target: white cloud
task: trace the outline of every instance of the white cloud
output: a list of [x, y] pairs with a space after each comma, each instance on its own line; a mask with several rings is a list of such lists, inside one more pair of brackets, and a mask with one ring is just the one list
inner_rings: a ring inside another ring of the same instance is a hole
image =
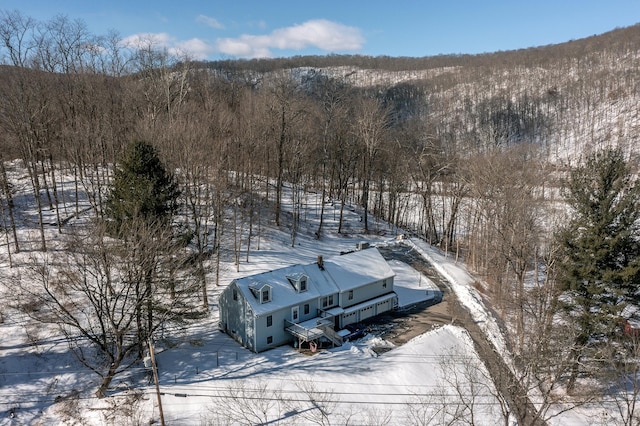
[[154, 47], [169, 47], [176, 41], [173, 37], [166, 33], [137, 33], [129, 36], [123, 39], [121, 43], [125, 46], [137, 49], [147, 48], [151, 46]]
[[175, 46], [176, 53], [186, 53], [190, 58], [198, 60], [202, 60], [206, 59], [215, 51], [214, 47], [205, 41], [198, 38], [194, 38], [189, 40], [176, 43]]
[[139, 49], [155, 48], [166, 49], [170, 54], [181, 56], [187, 54], [190, 58], [200, 60], [207, 59], [210, 54], [214, 52], [215, 48], [203, 40], [196, 38], [185, 40], [178, 40], [174, 37], [166, 33], [138, 33], [122, 39], [122, 44], [130, 48]]
[[197, 22], [199, 22], [203, 23], [208, 26], [215, 29], [223, 29], [226, 27], [216, 19], [212, 17], [210, 17], [203, 15], [199, 15], [196, 19]]
[[333, 52], [355, 51], [361, 49], [365, 41], [359, 29], [334, 22], [320, 19], [321, 20], [311, 20], [301, 24], [275, 30], [267, 35], [243, 35], [237, 38], [223, 38], [217, 40], [217, 51], [233, 56], [252, 58], [273, 56], [271, 49], [292, 50], [301, 50], [308, 47], [316, 47], [324, 51]]
[[[179, 55], [187, 54], [191, 58], [199, 60], [207, 59], [215, 52], [235, 57], [249, 58], [270, 57], [274, 56], [273, 50], [302, 50], [306, 48], [313, 47], [329, 52], [344, 52], [361, 50], [365, 41], [359, 29], [327, 20], [311, 20], [298, 25], [277, 29], [266, 35], [242, 35], [236, 38], [218, 38], [215, 45], [199, 38], [194, 38], [186, 40], [180, 40], [167, 33], [141, 33], [132, 35], [123, 39], [123, 45], [133, 48], [157, 48], [166, 49], [169, 53]], [[203, 23], [207, 19], [208, 25], [218, 22], [214, 19], [201, 15], [197, 19]]]

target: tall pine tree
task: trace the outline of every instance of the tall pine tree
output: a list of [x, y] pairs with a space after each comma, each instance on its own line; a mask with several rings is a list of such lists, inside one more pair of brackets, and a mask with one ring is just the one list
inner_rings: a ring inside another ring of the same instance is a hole
[[106, 200], [106, 210], [107, 228], [112, 235], [121, 239], [135, 268], [129, 271], [129, 285], [134, 289], [137, 299], [142, 302], [137, 305], [136, 318], [136, 325], [139, 347], [139, 356], [142, 356], [144, 345], [160, 322], [156, 313], [163, 317], [169, 313], [156, 297], [168, 290], [173, 300], [175, 291], [175, 283], [170, 279], [166, 279], [167, 272], [163, 266], [177, 248], [175, 236], [171, 228], [171, 216], [176, 211], [179, 192], [178, 187], [172, 175], [166, 171], [153, 146], [145, 142], [135, 141], [128, 146], [120, 163], [114, 172], [114, 178]]
[[128, 146], [120, 163], [114, 171], [114, 178], [106, 202], [106, 216], [110, 223], [110, 229], [120, 236], [124, 226], [132, 221], [141, 220], [148, 224], [166, 224], [176, 209], [179, 192], [177, 184], [171, 174], [167, 172], [153, 146], [145, 142], [135, 141]]
[[631, 171], [620, 149], [610, 149], [590, 155], [584, 164], [573, 170], [567, 183], [564, 194], [572, 215], [570, 221], [558, 236], [560, 245], [563, 249], [563, 256], [559, 266], [561, 282], [570, 299], [567, 306], [575, 323], [577, 336], [573, 351], [574, 366], [569, 384], [570, 389], [574, 385], [580, 364], [580, 359], [594, 336], [612, 335], [621, 310], [628, 303], [637, 303], [640, 280], [640, 237], [639, 233], [640, 205], [640, 186], [637, 178]]

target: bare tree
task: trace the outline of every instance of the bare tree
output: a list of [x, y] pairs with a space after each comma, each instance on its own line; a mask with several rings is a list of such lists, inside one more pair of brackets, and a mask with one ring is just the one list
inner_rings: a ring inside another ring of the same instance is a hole
[[451, 347], [439, 361], [437, 370], [441, 383], [433, 390], [417, 394], [406, 401], [405, 415], [407, 423], [424, 426], [429, 425], [483, 424], [484, 419], [492, 419], [495, 425], [501, 423], [506, 426], [510, 424], [511, 412], [507, 397], [499, 392], [494, 383], [495, 379], [489, 372], [478, 358], [469, 354], [459, 347]]
[[640, 337], [633, 332], [621, 336], [616, 342], [603, 348], [601, 355], [603, 366], [599, 375], [603, 383], [605, 391], [603, 395], [603, 400], [610, 403], [615, 407], [619, 421], [615, 422], [625, 426], [632, 426], [640, 424], [640, 366], [637, 361], [640, 354]]
[[9, 244], [9, 231], [6, 224], [6, 214], [9, 219], [9, 225], [13, 238], [15, 250], [16, 253], [20, 252], [20, 247], [17, 234], [16, 227], [15, 215], [14, 213], [15, 207], [13, 199], [13, 188], [8, 178], [3, 156], [0, 154], [0, 192], [5, 200], [0, 200], [1, 208], [2, 206], [3, 224], [7, 237], [7, 248], [10, 256], [11, 250]]
[[[17, 67], [27, 67], [36, 48], [35, 33], [38, 24], [34, 19], [23, 15], [20, 11], [15, 10], [13, 11], [0, 11], [0, 40], [2, 43], [2, 49], [8, 57], [8, 63]], [[7, 63], [6, 58], [1, 58], [3, 63]]]
[[39, 27], [35, 38], [37, 46], [33, 67], [49, 72], [66, 74], [85, 72], [86, 59], [85, 55], [89, 52], [88, 47], [94, 45], [94, 36], [89, 32], [85, 23], [80, 20], [72, 20], [64, 15], [59, 15], [43, 23]]
[[209, 407], [209, 414], [204, 421], [206, 425], [265, 425], [277, 421], [284, 411], [284, 402], [280, 390], [271, 388], [264, 382], [259, 382], [254, 385], [249, 385], [243, 381], [234, 381], [222, 391], [218, 392], [213, 398], [214, 402]]
[[443, 402], [442, 397], [435, 393], [423, 395], [417, 395], [409, 399], [406, 404], [406, 408], [404, 414], [407, 424], [419, 426], [440, 425], [446, 424], [446, 415], [445, 411], [446, 403]]
[[[192, 312], [192, 281], [188, 272], [183, 270], [179, 249], [158, 232], [146, 234], [146, 241], [117, 241], [108, 239], [100, 226], [95, 226], [96, 231], [85, 235], [78, 235], [67, 248], [66, 255], [46, 254], [32, 257], [31, 272], [20, 285], [22, 310], [38, 321], [56, 325], [64, 335], [71, 350], [83, 364], [101, 377], [101, 382], [96, 392], [97, 397], [105, 396], [114, 377], [126, 370], [139, 359], [141, 343], [139, 337], [150, 338], [154, 332], [167, 323]], [[141, 322], [141, 310], [147, 308], [149, 299], [153, 301], [152, 308], [156, 313], [151, 324]], [[150, 267], [144, 263], [155, 262], [153, 278], [155, 284], [150, 290], [146, 284]]]
[[305, 112], [300, 102], [302, 95], [295, 82], [287, 74], [281, 73], [265, 83], [269, 86], [268, 114], [270, 121], [270, 128], [269, 132], [272, 140], [275, 152], [275, 203], [275, 222], [279, 227], [280, 223], [282, 196], [282, 188], [285, 170], [287, 166], [286, 159], [290, 148], [290, 144], [295, 138], [294, 131], [295, 127], [302, 118]]
[[536, 161], [535, 152], [527, 148], [516, 147], [509, 150], [495, 150], [475, 156], [466, 168], [466, 177], [472, 196], [469, 200], [473, 216], [467, 238], [471, 267], [482, 274], [486, 274], [486, 280], [495, 299], [496, 306], [502, 315], [513, 316], [516, 333], [521, 338], [517, 346], [521, 348], [525, 324], [524, 313], [525, 289], [525, 280], [528, 272], [534, 269], [536, 260], [536, 251], [543, 242], [545, 234], [553, 232], [543, 227], [540, 219], [546, 206], [538, 190], [545, 177], [542, 166]]
[[376, 99], [362, 98], [356, 107], [353, 131], [357, 139], [362, 146], [363, 156], [361, 164], [362, 192], [362, 198], [361, 203], [364, 210], [363, 219], [364, 232], [369, 233], [369, 213], [370, 203], [369, 198], [375, 165], [386, 141], [388, 127], [390, 123], [389, 111], [385, 110]]
[[44, 73], [13, 68], [8, 70], [4, 73], [5, 81], [0, 90], [0, 125], [7, 135], [16, 145], [28, 171], [37, 211], [40, 236], [40, 249], [45, 252], [47, 248], [44, 224], [44, 217], [43, 190], [46, 186], [45, 167], [45, 148], [49, 143], [51, 135], [54, 131], [53, 124], [55, 113], [52, 108], [53, 77]]
[[346, 128], [345, 122], [348, 115], [348, 98], [350, 94], [349, 88], [343, 81], [330, 78], [316, 78], [314, 90], [312, 90], [317, 107], [313, 110], [317, 116], [318, 130], [321, 135], [315, 147], [311, 164], [319, 166], [316, 172], [318, 182], [322, 189], [321, 200], [321, 208], [318, 228], [315, 234], [317, 238], [321, 238], [323, 229], [327, 189], [332, 195], [334, 182], [336, 178], [337, 155], [341, 148], [340, 141]]
[[304, 419], [305, 423], [313, 424], [323, 426], [328, 426], [332, 424], [332, 415], [335, 415], [338, 403], [335, 395], [331, 390], [327, 391], [319, 391], [312, 381], [302, 381], [296, 383], [297, 389], [301, 392], [302, 398], [297, 398], [295, 403], [289, 403], [291, 410], [298, 413], [297, 417]]
[[412, 175], [415, 186], [422, 199], [423, 206], [424, 234], [428, 242], [433, 243], [439, 243], [440, 235], [436, 222], [436, 214], [434, 204], [434, 196], [437, 192], [434, 187], [436, 182], [448, 171], [449, 165], [442, 156], [441, 140], [435, 136], [426, 134], [419, 138], [411, 145], [406, 148], [411, 151]]
[[[505, 426], [509, 424], [510, 409], [506, 398], [495, 388], [492, 377], [480, 360], [473, 356], [469, 356], [457, 348], [452, 348], [449, 353], [442, 358], [439, 364], [440, 372], [444, 381], [453, 394], [446, 398], [444, 411], [451, 423], [464, 422], [472, 425], [477, 423], [478, 419], [486, 416], [496, 419], [496, 425], [498, 421], [497, 415]], [[499, 412], [491, 409], [496, 402], [500, 410]]]
[[144, 102], [146, 131], [159, 130], [156, 126], [164, 119], [170, 127], [178, 115], [189, 91], [188, 76], [191, 69], [191, 63], [186, 55], [181, 58], [172, 54], [165, 48], [161, 48], [157, 40], [151, 36], [138, 40], [136, 46], [131, 46], [136, 51], [130, 62], [131, 66], [136, 72]]

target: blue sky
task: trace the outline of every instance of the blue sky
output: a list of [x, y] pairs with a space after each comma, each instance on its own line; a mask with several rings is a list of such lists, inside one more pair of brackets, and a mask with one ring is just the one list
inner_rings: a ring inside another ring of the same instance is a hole
[[477, 53], [516, 49], [562, 42], [601, 33], [640, 22], [640, 0], [423, 0], [369, 1], [351, 0], [282, 1], [248, 0], [110, 0], [0, 0], [0, 10], [17, 10], [30, 17], [44, 21], [61, 14], [84, 22], [92, 33], [100, 35], [114, 29], [126, 40], [134, 42], [141, 37], [172, 49], [188, 52], [195, 59], [212, 59], [292, 56], [296, 55], [353, 54], [421, 57], [440, 54]]

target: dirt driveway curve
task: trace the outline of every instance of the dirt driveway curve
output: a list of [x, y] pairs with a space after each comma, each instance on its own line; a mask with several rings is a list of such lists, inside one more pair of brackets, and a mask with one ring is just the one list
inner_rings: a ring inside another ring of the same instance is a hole
[[546, 424], [537, 416], [537, 411], [529, 399], [526, 391], [498, 353], [494, 345], [487, 339], [485, 334], [463, 305], [459, 301], [446, 279], [439, 274], [427, 261], [408, 245], [401, 244], [390, 247], [379, 247], [380, 252], [388, 260], [395, 259], [406, 263], [429, 278], [439, 287], [443, 295], [441, 303], [430, 306], [430, 302], [423, 302], [404, 310], [392, 312], [380, 317], [381, 321], [376, 323], [382, 323], [393, 324], [381, 335], [387, 340], [397, 345], [405, 343], [411, 339], [432, 329], [437, 326], [448, 324], [452, 324], [466, 329], [473, 341], [477, 352], [492, 376], [495, 386], [508, 402], [513, 415], [517, 418], [519, 425], [529, 426]]

